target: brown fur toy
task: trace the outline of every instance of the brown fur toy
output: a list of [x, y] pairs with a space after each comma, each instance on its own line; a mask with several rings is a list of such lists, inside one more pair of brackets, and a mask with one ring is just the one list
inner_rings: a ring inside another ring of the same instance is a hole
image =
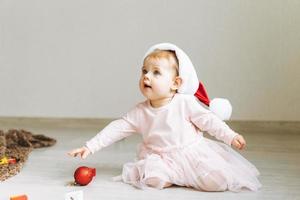
[[24, 130], [10, 129], [6, 133], [0, 129], [0, 161], [6, 158], [13, 158], [17, 162], [10, 164], [0, 164], [0, 181], [3, 181], [12, 176], [16, 175], [21, 169], [27, 159], [30, 152], [35, 148], [48, 147], [53, 145], [57, 142], [55, 139], [42, 135], [36, 135]]

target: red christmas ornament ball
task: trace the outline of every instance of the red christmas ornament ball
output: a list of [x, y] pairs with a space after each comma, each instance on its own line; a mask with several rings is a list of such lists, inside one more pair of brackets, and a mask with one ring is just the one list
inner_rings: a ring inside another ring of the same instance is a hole
[[82, 167], [78, 167], [74, 173], [74, 175], [75, 183], [80, 185], [83, 186], [84, 186], [90, 183], [95, 175], [96, 175], [96, 170], [95, 168], [91, 168], [84, 166], [80, 166]]

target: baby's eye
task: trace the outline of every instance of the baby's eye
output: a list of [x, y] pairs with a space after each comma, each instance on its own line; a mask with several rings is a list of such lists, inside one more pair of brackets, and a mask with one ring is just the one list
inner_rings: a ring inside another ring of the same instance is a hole
[[147, 74], [147, 70], [146, 69], [142, 69], [142, 74]]
[[154, 75], [160, 75], [161, 74], [160, 71], [156, 70], [152, 73], [154, 73]]

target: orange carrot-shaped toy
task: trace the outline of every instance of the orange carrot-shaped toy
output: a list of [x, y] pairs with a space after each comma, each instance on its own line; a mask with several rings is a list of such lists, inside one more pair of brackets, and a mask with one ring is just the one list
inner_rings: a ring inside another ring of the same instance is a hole
[[27, 195], [19, 195], [15, 196], [11, 196], [10, 199], [11, 200], [28, 200]]

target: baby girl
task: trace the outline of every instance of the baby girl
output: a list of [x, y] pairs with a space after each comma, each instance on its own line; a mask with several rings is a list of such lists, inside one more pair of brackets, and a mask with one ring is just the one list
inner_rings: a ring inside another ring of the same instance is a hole
[[[138, 104], [121, 118], [113, 121], [94, 137], [88, 141], [83, 147], [72, 150], [69, 155], [84, 158], [120, 140], [133, 134], [141, 134], [143, 141], [139, 148], [137, 161], [124, 164], [121, 178], [123, 182], [131, 184], [139, 188], [152, 187], [162, 189], [173, 185], [191, 187], [203, 191], [223, 191], [228, 190], [236, 192], [245, 189], [256, 191], [262, 186], [257, 178], [259, 173], [255, 166], [230, 147], [232, 146], [240, 150], [244, 149], [246, 143], [243, 137], [231, 129], [222, 121], [218, 115], [202, 106], [195, 96], [204, 104], [209, 105], [210, 103], [203, 86], [198, 80], [194, 67], [188, 56], [177, 46], [167, 43], [162, 43], [153, 46], [148, 50], [144, 58], [139, 84], [140, 90], [146, 100]], [[225, 143], [223, 143], [202, 137], [204, 131]]]

